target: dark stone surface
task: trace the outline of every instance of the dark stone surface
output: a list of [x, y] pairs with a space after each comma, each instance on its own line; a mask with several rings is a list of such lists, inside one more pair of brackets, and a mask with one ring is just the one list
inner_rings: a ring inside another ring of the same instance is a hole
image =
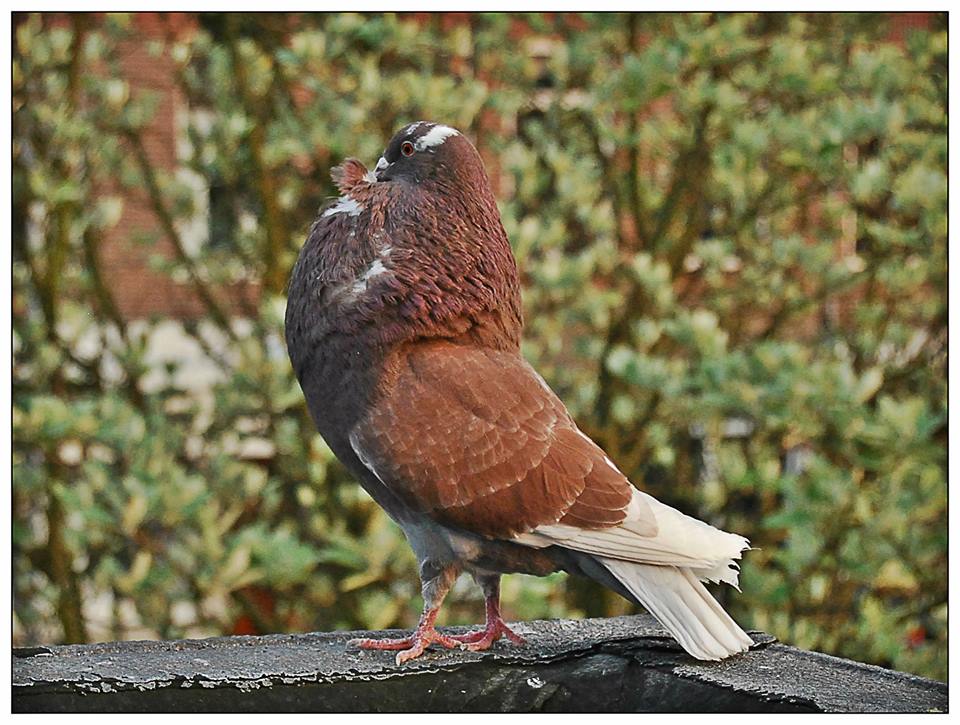
[[486, 653], [437, 650], [397, 668], [389, 652], [361, 652], [344, 647], [348, 638], [376, 633], [324, 633], [159, 642], [134, 642], [38, 647], [13, 651], [13, 712], [60, 711], [140, 712], [211, 711], [385, 712], [460, 711], [521, 712], [919, 712], [948, 710], [946, 684], [783, 645], [764, 633], [750, 633], [757, 644], [750, 652], [718, 663], [701, 663], [687, 656], [651, 617], [639, 616], [577, 621], [540, 621], [516, 624], [515, 629], [528, 639], [521, 648], [502, 642]]

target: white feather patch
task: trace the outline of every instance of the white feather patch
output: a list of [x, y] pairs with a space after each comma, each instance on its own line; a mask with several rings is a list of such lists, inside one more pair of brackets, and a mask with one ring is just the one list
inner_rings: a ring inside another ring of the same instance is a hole
[[324, 212], [322, 216], [325, 217], [341, 213], [346, 213], [350, 216], [358, 216], [363, 210], [363, 206], [359, 204], [356, 200], [349, 196], [344, 196], [339, 199], [337, 204]]
[[389, 255], [392, 249], [390, 246], [385, 246], [381, 251], [377, 258], [373, 261], [351, 287], [350, 292], [351, 299], [363, 293], [367, 288], [371, 280], [390, 271], [384, 264], [384, 261]]
[[458, 131], [448, 126], [438, 125], [433, 127], [430, 131], [416, 141], [415, 146], [416, 150], [421, 151], [441, 145], [450, 137], [456, 135], [460, 135]]
[[384, 483], [383, 479], [376, 470], [371, 461], [370, 458], [359, 445], [357, 433], [355, 428], [348, 436], [351, 447], [363, 465], [371, 471], [381, 483]]

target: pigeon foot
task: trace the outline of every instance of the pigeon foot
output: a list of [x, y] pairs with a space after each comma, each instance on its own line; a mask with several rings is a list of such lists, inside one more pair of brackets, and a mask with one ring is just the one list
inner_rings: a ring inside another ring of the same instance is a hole
[[526, 640], [521, 636], [511, 630], [503, 620], [498, 617], [488, 621], [484, 629], [475, 631], [462, 635], [454, 635], [450, 638], [462, 644], [470, 651], [482, 651], [490, 648], [493, 643], [503, 637], [518, 645], [525, 644]]
[[499, 575], [476, 578], [483, 588], [485, 599], [486, 623], [484, 629], [452, 637], [470, 651], [482, 651], [490, 648], [492, 644], [504, 636], [516, 645], [525, 644], [525, 639], [510, 629], [502, 618], [499, 605]]
[[465, 646], [453, 638], [442, 634], [435, 629], [434, 623], [439, 610], [439, 604], [426, 608], [416, 628], [411, 636], [397, 639], [386, 638], [382, 639], [362, 638], [349, 640], [346, 646], [374, 650], [399, 650], [396, 656], [396, 664], [400, 665], [421, 655], [430, 644], [437, 644], [450, 649], [461, 648]]
[[438, 644], [447, 648], [463, 648], [463, 644], [451, 637], [442, 634], [431, 626], [419, 628], [409, 637], [394, 639], [379, 639], [365, 638], [349, 640], [346, 645], [371, 650], [400, 650], [396, 656], [396, 664], [400, 665], [421, 655], [430, 644]]

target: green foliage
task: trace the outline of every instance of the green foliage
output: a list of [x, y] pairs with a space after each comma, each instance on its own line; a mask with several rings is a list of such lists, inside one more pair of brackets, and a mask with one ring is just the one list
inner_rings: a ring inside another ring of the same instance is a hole
[[[136, 31], [126, 16], [111, 16], [99, 27], [76, 15], [64, 26], [31, 14], [16, 27], [14, 70], [14, 609], [21, 638], [83, 640], [146, 632], [165, 637], [238, 631], [410, 626], [419, 612], [415, 562], [398, 531], [347, 475], [314, 431], [282, 346], [283, 284], [317, 206], [333, 192], [328, 168], [351, 154], [372, 163], [396, 126], [425, 117], [456, 125], [475, 138], [498, 184], [504, 221], [525, 277], [526, 354], [571, 408], [579, 423], [637, 483], [663, 500], [751, 539], [739, 595], [723, 594], [735, 618], [794, 644], [944, 679], [946, 675], [946, 20], [897, 46], [878, 15], [697, 15], [468, 16], [448, 28], [443, 20], [348, 14], [208, 17], [190, 39], [161, 42], [156, 49], [174, 60], [177, 86], [192, 108], [183, 168], [230, 200], [207, 245], [156, 261], [206, 300], [204, 320], [178, 325], [197, 354], [165, 362], [154, 348], [171, 321], [124, 321], [110, 296], [110, 268], [96, 261], [103, 234], [120, 218], [123, 194], [136, 189], [150, 198], [159, 219], [156, 235], [171, 237], [197, 212], [189, 183], [143, 156], [143, 129], [158, 99], [131, 89], [118, 69], [118, 43]], [[557, 576], [542, 580], [508, 576], [503, 593], [509, 616], [532, 617], [620, 613], [629, 606], [592, 585]], [[230, 309], [211, 289], [250, 279], [263, 291], [258, 309]], [[479, 593], [460, 582], [445, 613], [447, 623], [477, 620]], [[553, 41], [547, 58], [532, 57], [516, 24]], [[205, 386], [190, 382], [200, 366], [212, 371]]]

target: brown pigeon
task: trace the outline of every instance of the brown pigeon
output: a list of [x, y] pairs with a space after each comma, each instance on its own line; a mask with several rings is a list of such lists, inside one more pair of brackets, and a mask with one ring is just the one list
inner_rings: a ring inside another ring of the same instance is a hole
[[[292, 273], [286, 317], [286, 337], [290, 358], [319, 431], [336, 455], [403, 530], [418, 559], [425, 609], [413, 635], [395, 640], [354, 640], [360, 648], [398, 650], [397, 663], [419, 656], [432, 643], [481, 651], [503, 636], [522, 643], [499, 615], [499, 584], [501, 573], [545, 574], [560, 570], [592, 578], [650, 611], [694, 658], [716, 660], [746, 650], [753, 642], [709, 594], [702, 581], [738, 583], [738, 560], [749, 541], [687, 516], [635, 488], [608, 457], [578, 427], [560, 399], [519, 353], [522, 324], [519, 275], [479, 153], [467, 138], [452, 127], [421, 121], [404, 127], [393, 137], [372, 173], [352, 158], [332, 173], [343, 196], [318, 215]], [[463, 636], [442, 635], [433, 625], [442, 602], [456, 578], [464, 571], [472, 574], [486, 597], [486, 628]]]

